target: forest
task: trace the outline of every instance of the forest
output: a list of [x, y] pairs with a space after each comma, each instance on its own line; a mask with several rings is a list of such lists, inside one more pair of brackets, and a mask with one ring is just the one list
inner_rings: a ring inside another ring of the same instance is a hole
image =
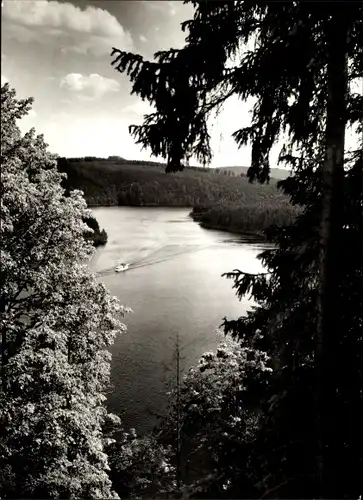
[[192, 218], [206, 228], [226, 230], [230, 232], [241, 234], [257, 234], [264, 238], [264, 231], [273, 225], [280, 226], [293, 224], [297, 216], [301, 212], [298, 207], [292, 206], [288, 200], [278, 202], [246, 204], [240, 202], [235, 204], [225, 203], [218, 203], [210, 207], [194, 207], [191, 213]]
[[238, 232], [262, 233], [263, 229], [273, 224], [290, 224], [299, 211], [290, 205], [287, 196], [277, 189], [275, 178], [267, 186], [256, 183], [250, 183], [245, 175], [234, 175], [230, 170], [189, 167], [183, 171], [165, 174], [165, 164], [112, 159], [100, 159], [88, 157], [74, 159], [58, 158], [58, 170], [67, 174], [67, 178], [63, 184], [66, 189], [81, 189], [84, 193], [88, 206], [175, 206], [205, 208], [203, 216], [195, 217], [196, 212], [192, 210], [191, 216], [204, 226], [231, 230]]
[[[165, 160], [165, 165], [131, 163], [121, 158], [104, 161], [91, 157], [75, 161], [57, 158], [34, 128], [23, 134], [18, 123], [31, 112], [33, 98], [19, 98], [8, 82], [1, 86], [0, 340], [0, 498], [5, 499], [146, 499], [150, 498], [231, 499], [361, 499], [363, 486], [363, 96], [353, 84], [363, 79], [363, 6], [361, 2], [311, 2], [209, 2], [192, 0], [194, 15], [180, 26], [186, 36], [183, 47], [157, 52], [151, 61], [138, 54], [110, 47], [111, 68], [131, 79], [131, 93], [152, 104], [157, 111], [144, 116], [143, 125], [129, 125], [135, 142]], [[255, 305], [241, 317], [222, 319], [219, 347], [205, 353], [183, 376], [180, 370], [182, 343], [176, 338], [168, 412], [151, 432], [141, 436], [136, 429], [125, 429], [119, 415], [107, 412], [107, 396], [111, 391], [111, 352], [117, 338], [127, 331], [123, 318], [132, 311], [109, 292], [87, 266], [95, 251], [89, 227], [96, 228], [89, 205], [139, 204], [190, 203], [195, 218], [206, 224], [262, 231], [269, 244], [258, 256], [265, 270], [254, 275], [239, 269], [225, 270], [238, 299], [251, 298]], [[213, 160], [208, 123], [211, 114], [231, 96], [254, 100], [250, 123], [232, 133], [238, 146], [251, 146], [251, 165], [245, 178], [187, 168], [191, 158], [206, 166]], [[269, 185], [271, 149], [285, 133], [279, 160], [291, 169], [292, 175]], [[351, 128], [356, 131], [356, 141], [346, 141]], [[272, 211], [281, 206], [283, 217]]]
[[93, 217], [88, 217], [84, 219], [84, 221], [89, 227], [92, 231], [85, 235], [86, 242], [87, 241], [91, 241], [94, 247], [95, 246], [96, 247], [104, 245], [107, 243], [108, 237], [106, 232], [105, 229], [100, 229], [99, 225], [97, 220], [92, 216]]

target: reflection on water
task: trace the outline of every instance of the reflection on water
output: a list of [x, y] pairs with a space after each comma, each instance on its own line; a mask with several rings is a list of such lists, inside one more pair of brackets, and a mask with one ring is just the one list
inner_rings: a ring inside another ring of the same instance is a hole
[[[147, 430], [156, 422], [149, 412], [163, 412], [166, 404], [165, 384], [173, 374], [165, 368], [172, 368], [176, 337], [178, 332], [184, 357], [182, 367], [186, 369], [206, 350], [214, 348], [220, 340], [214, 331], [221, 323], [223, 317], [237, 318], [245, 313], [250, 304], [247, 300], [239, 302], [234, 293], [231, 281], [221, 277], [223, 273], [237, 268], [250, 272], [260, 272], [262, 267], [256, 256], [265, 246], [255, 241], [244, 241], [237, 235], [228, 235], [224, 232], [203, 229], [188, 216], [190, 209], [129, 207], [92, 208], [101, 228], [107, 229], [109, 243], [104, 247], [98, 248], [91, 262], [91, 270], [106, 284], [112, 295], [118, 296], [121, 302], [130, 307], [135, 312], [123, 318], [129, 331], [117, 339], [112, 349], [112, 380], [114, 391], [108, 398], [109, 410], [123, 413], [125, 426], [135, 426], [140, 433]], [[130, 269], [122, 273], [115, 273], [116, 264], [126, 261], [130, 263]]]

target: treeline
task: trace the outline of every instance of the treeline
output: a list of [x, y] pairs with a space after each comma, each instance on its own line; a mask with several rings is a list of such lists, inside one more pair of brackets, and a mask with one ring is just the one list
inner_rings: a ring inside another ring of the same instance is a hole
[[190, 215], [204, 227], [214, 229], [222, 229], [237, 233], [259, 233], [262, 235], [264, 230], [273, 225], [280, 226], [293, 224], [297, 215], [302, 211], [297, 207], [292, 205], [286, 200], [281, 200], [271, 204], [258, 204], [220, 205], [207, 208], [199, 207], [194, 207]]
[[[122, 157], [114, 155], [107, 158], [102, 158], [93, 156], [77, 157], [69, 157], [67, 160], [74, 163], [87, 162], [96, 162], [106, 164], [111, 161], [118, 164], [125, 165], [137, 165], [157, 167], [161, 167], [165, 169], [165, 163], [152, 161], [136, 160], [129, 160]], [[192, 166], [187, 166], [188, 170], [192, 170], [200, 172], [206, 172], [230, 176], [247, 176], [243, 173], [238, 173], [226, 168], [214, 168], [214, 169]]]
[[[104, 229], [100, 229], [98, 221], [92, 216], [90, 217], [84, 217], [83, 222], [87, 224], [92, 231], [84, 234], [84, 240], [91, 242], [94, 247], [102, 246], [106, 244], [108, 239], [108, 235]], [[65, 196], [66, 194], [67, 198], [70, 194], [70, 192], [73, 188], [67, 179], [62, 180], [62, 186], [66, 188]]]
[[222, 228], [240, 232], [258, 232], [271, 224], [289, 224], [296, 214], [296, 210], [289, 205], [288, 198], [276, 188], [276, 181], [272, 180], [269, 185], [250, 184], [244, 174], [237, 176], [227, 170], [189, 167], [182, 172], [165, 174], [165, 165], [160, 163], [131, 161], [120, 158], [99, 159], [92, 157], [84, 158], [58, 158], [58, 170], [66, 173], [68, 177], [63, 184], [68, 189], [81, 189], [89, 206], [171, 206], [204, 208], [203, 214], [197, 218], [206, 227]]
[[86, 217], [88, 218], [84, 218], [84, 222], [94, 231], [85, 235], [85, 239], [88, 241], [92, 242], [93, 246], [97, 247], [106, 244], [108, 239], [108, 235], [104, 229], [100, 229], [98, 221], [93, 217]]
[[82, 189], [89, 206], [113, 206], [117, 205], [138, 206], [190, 206], [214, 203], [224, 198], [234, 203], [247, 198], [251, 201], [260, 200], [282, 195], [277, 192], [274, 183], [269, 186], [252, 185], [244, 178], [222, 173], [217, 169], [189, 167], [184, 171], [166, 175], [164, 164], [159, 163], [123, 160], [97, 159], [90, 157], [84, 158], [58, 158], [58, 170], [67, 173], [68, 178], [63, 185], [69, 189]]

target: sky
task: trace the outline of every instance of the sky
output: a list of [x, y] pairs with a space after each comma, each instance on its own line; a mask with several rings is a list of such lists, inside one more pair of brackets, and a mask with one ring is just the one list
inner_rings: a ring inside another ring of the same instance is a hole
[[[149, 105], [136, 96], [130, 96], [131, 85], [128, 77], [118, 72], [112, 67], [110, 54], [112, 47], [141, 54], [145, 58], [151, 60], [155, 51], [183, 47], [185, 36], [180, 27], [181, 22], [193, 17], [194, 8], [190, 4], [184, 5], [182, 1], [166, 1], [74, 0], [70, 2], [62, 0], [3, 0], [1, 12], [2, 18], [1, 43], [1, 83], [8, 81], [16, 91], [19, 98], [33, 97], [35, 101], [31, 112], [18, 123], [23, 133], [34, 126], [37, 133], [43, 134], [51, 152], [67, 157], [86, 156], [106, 157], [116, 155], [129, 159], [152, 160], [149, 149], [141, 151], [127, 130], [130, 124], [142, 124], [144, 114], [153, 110]], [[234, 131], [249, 124], [251, 102], [243, 103], [233, 97], [228, 100], [219, 116], [211, 120], [211, 143], [214, 155], [212, 166], [250, 165], [250, 147], [238, 148], [231, 136]], [[272, 150], [271, 165], [275, 167], [280, 144]]]

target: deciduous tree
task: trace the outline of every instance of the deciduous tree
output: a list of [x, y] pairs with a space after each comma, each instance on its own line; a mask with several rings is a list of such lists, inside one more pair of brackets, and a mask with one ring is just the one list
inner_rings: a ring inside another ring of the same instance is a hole
[[64, 176], [57, 171], [55, 159], [48, 151], [42, 136], [36, 136], [33, 128], [22, 137], [16, 122], [30, 110], [32, 99], [17, 100], [15, 91], [6, 84], [1, 89], [1, 304], [0, 317], [1, 339], [0, 437], [0, 497], [7, 498], [117, 498], [107, 474], [109, 468], [103, 442], [102, 425], [107, 415], [104, 392], [109, 382], [110, 356], [109, 349], [117, 333], [126, 329], [117, 317], [123, 316], [126, 311], [89, 272], [86, 263], [93, 253], [93, 246], [83, 238], [90, 228], [82, 221], [91, 216], [81, 192], [75, 191], [66, 196], [60, 182]]

